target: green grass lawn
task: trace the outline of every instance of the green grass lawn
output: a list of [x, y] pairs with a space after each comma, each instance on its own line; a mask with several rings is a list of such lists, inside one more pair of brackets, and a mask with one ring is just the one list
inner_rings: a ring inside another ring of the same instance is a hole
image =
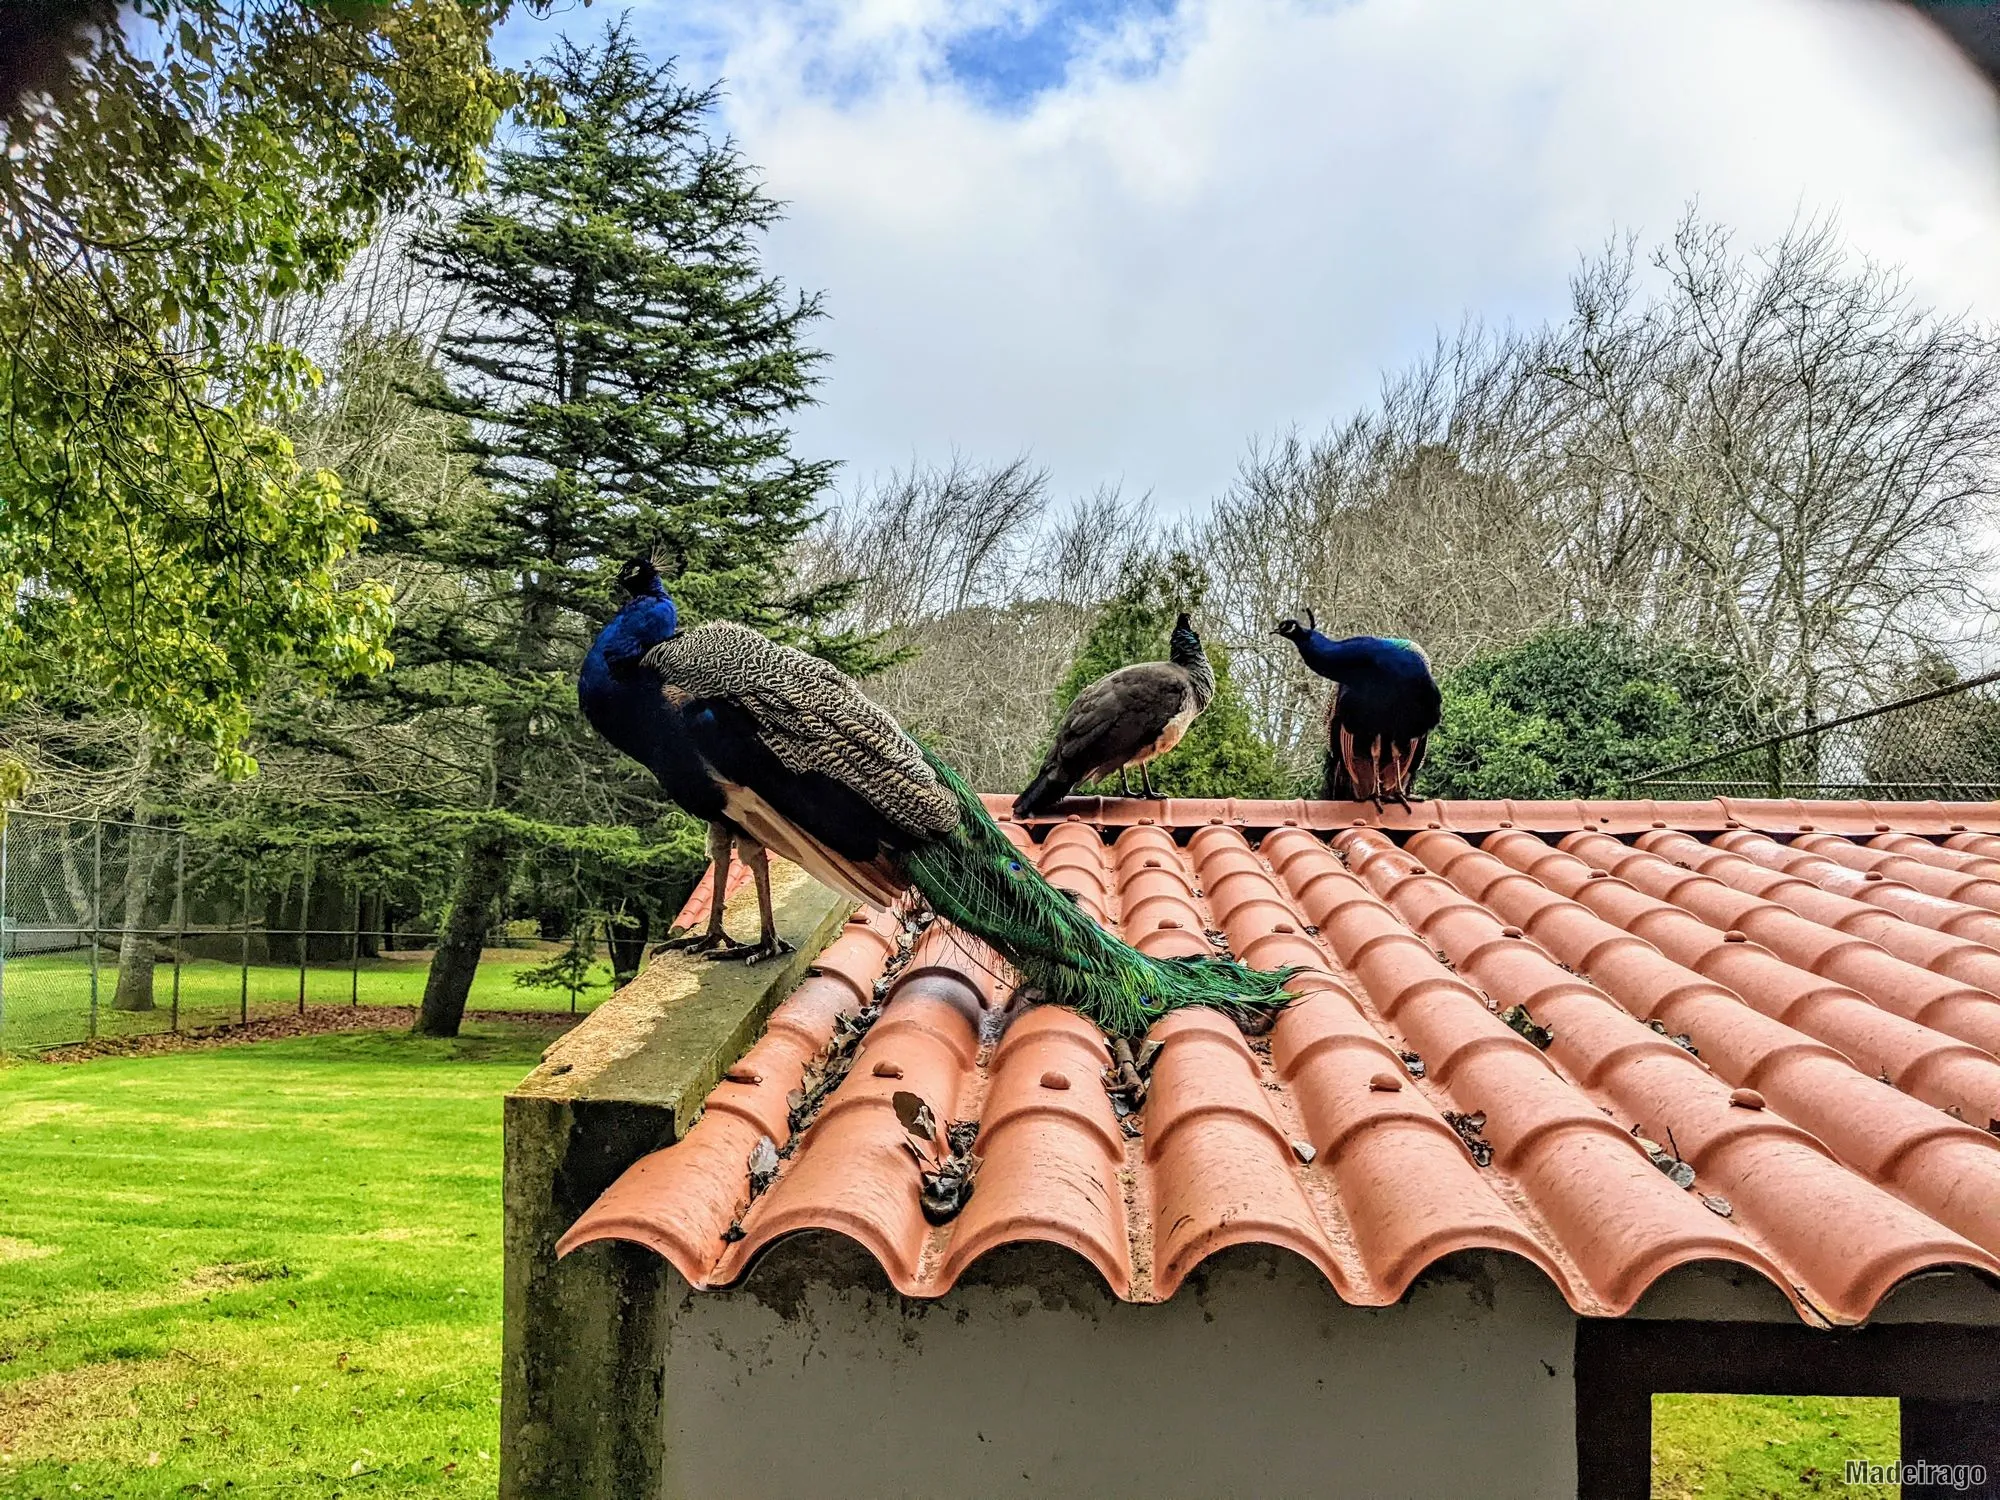
[[[0, 1015], [0, 1046], [20, 1052], [88, 1037], [91, 980], [88, 955], [68, 954], [8, 958], [4, 979], [4, 1015]], [[347, 1004], [357, 994], [362, 1005], [416, 1005], [428, 974], [429, 954], [362, 961], [357, 976], [347, 965], [306, 968], [306, 997], [309, 1005]], [[517, 985], [515, 977], [546, 960], [551, 949], [487, 948], [468, 999], [469, 1008], [517, 1011], [568, 1011], [568, 991]], [[197, 959], [182, 965], [180, 1014], [183, 1030], [238, 1020], [244, 1003], [243, 972], [235, 963]], [[115, 1012], [109, 1003], [116, 983], [115, 964], [100, 966], [97, 1035], [112, 1037], [168, 1030], [171, 1021], [172, 969], [164, 964], [156, 971], [154, 1012]], [[297, 965], [252, 965], [249, 970], [248, 1013], [254, 1017], [295, 1010], [300, 992]], [[600, 963], [593, 967], [591, 986], [578, 996], [578, 1011], [587, 1011], [611, 992], [609, 965]]]
[[347, 1495], [491, 1496], [496, 1489], [501, 1301], [501, 1096], [532, 1064], [553, 1033], [524, 1023], [489, 1023], [452, 1042], [366, 1032], [63, 1066], [29, 1063], [0, 1068], [0, 1496]]
[[1901, 1487], [1844, 1483], [1843, 1472], [1849, 1458], [1887, 1464], [1900, 1461], [1899, 1403], [1893, 1398], [1730, 1396], [1707, 1394], [1667, 1394], [1653, 1398], [1652, 1493], [1656, 1500], [1753, 1500], [1804, 1495], [1839, 1495], [1848, 1500], [1895, 1500]]

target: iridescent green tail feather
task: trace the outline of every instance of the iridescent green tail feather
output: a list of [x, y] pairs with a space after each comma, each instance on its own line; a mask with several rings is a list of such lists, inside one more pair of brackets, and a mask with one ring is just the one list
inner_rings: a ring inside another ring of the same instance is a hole
[[939, 915], [992, 946], [1048, 1001], [1073, 1007], [1112, 1034], [1136, 1038], [1168, 1011], [1203, 1004], [1246, 1019], [1275, 1010], [1293, 998], [1283, 988], [1292, 971], [1270, 974], [1224, 958], [1158, 959], [1145, 955], [1107, 933], [1072, 901], [1048, 883], [1005, 836], [978, 799], [946, 764], [926, 752], [926, 759], [961, 803], [963, 816], [953, 833], [920, 844], [904, 858], [909, 877]]

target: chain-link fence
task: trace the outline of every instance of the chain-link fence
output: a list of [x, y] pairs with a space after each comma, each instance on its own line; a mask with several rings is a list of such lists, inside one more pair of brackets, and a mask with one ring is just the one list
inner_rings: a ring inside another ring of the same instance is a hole
[[2000, 798], [2000, 673], [1991, 673], [1645, 774], [1628, 783], [1627, 796], [1668, 799], [1717, 797], [1977, 801]]
[[[316, 861], [310, 846], [275, 852], [246, 850], [183, 828], [12, 811], [0, 815], [0, 1051], [23, 1052], [98, 1038], [194, 1029], [306, 1011], [315, 1006], [415, 1005], [421, 1000], [435, 935], [421, 913], [400, 911], [392, 901]], [[529, 988], [515, 982], [525, 972], [547, 968], [563, 947], [499, 934], [480, 965], [468, 1006], [474, 1010], [575, 1011], [608, 991], [608, 970], [572, 962], [564, 978]]]

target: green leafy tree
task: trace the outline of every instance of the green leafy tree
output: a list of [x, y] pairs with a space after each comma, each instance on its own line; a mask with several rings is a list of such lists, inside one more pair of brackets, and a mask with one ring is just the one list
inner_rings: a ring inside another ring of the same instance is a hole
[[[1175, 614], [1187, 609], [1200, 630], [1199, 612], [1206, 580], [1197, 563], [1184, 552], [1129, 560], [1122, 568], [1117, 590], [1101, 609], [1056, 693], [1056, 723], [1085, 686], [1112, 671], [1137, 662], [1165, 659]], [[1230, 674], [1227, 652], [1206, 636], [1203, 641], [1216, 677], [1215, 697], [1172, 752], [1148, 766], [1151, 783], [1162, 795], [1184, 797], [1263, 797], [1283, 795], [1290, 789], [1273, 748], [1256, 735], [1240, 691]], [[1108, 784], [1078, 790], [1116, 793], [1115, 777]]]
[[0, 83], [0, 489], [0, 707], [70, 681], [142, 711], [169, 739], [208, 746], [230, 772], [247, 772], [248, 703], [277, 661], [306, 681], [334, 682], [383, 667], [389, 619], [384, 590], [338, 571], [369, 525], [328, 472], [304, 470], [274, 422], [316, 379], [308, 360], [268, 332], [275, 303], [329, 287], [384, 214], [424, 193], [472, 185], [499, 113], [520, 96], [517, 80], [490, 62], [487, 42], [506, 0], [394, 0], [340, 5], [293, 0], [136, 0], [114, 16], [110, 6], [41, 7], [35, 40]]
[[1710, 753], [1768, 732], [1772, 705], [1747, 684], [1740, 670], [1715, 653], [1605, 624], [1552, 629], [1504, 650], [1480, 656], [1442, 678], [1443, 721], [1433, 734], [1421, 780], [1428, 796], [1525, 799], [1622, 796], [1628, 777]]
[[[686, 819], [664, 818], [656, 788], [591, 735], [576, 708], [574, 678], [591, 636], [615, 607], [613, 579], [623, 560], [652, 548], [687, 620], [728, 616], [804, 643], [843, 591], [783, 598], [779, 563], [808, 521], [832, 466], [793, 455], [785, 417], [809, 400], [819, 356], [802, 341], [820, 307], [759, 270], [756, 240], [777, 214], [732, 146], [705, 131], [714, 92], [679, 85], [670, 66], [650, 65], [620, 24], [593, 49], [562, 42], [540, 70], [561, 111], [492, 155], [490, 192], [420, 243], [419, 256], [465, 308], [440, 348], [444, 383], [423, 398], [462, 423], [476, 485], [444, 505], [382, 506], [377, 552], [398, 555], [430, 580], [399, 616], [397, 669], [384, 682], [399, 712], [450, 718], [476, 732], [480, 817], [471, 826], [418, 1026], [429, 1033], [455, 1033], [479, 953], [523, 849], [589, 821], [680, 854]], [[867, 664], [864, 643], [844, 636], [816, 643], [851, 666]], [[617, 892], [595, 891], [590, 904], [617, 912]]]
[[561, 990], [568, 995], [570, 1012], [576, 1012], [581, 994], [589, 988], [596, 976], [597, 959], [596, 948], [597, 917], [591, 916], [575, 924], [566, 947], [548, 959], [517, 974], [514, 979], [516, 986], [524, 989]]

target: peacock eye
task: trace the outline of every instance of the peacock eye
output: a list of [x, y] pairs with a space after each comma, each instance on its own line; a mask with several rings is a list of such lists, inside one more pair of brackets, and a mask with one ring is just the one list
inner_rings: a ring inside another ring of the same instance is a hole
[[1022, 873], [1023, 866], [1019, 860], [1010, 860], [1008, 867], [1010, 872], [1016, 874]]

